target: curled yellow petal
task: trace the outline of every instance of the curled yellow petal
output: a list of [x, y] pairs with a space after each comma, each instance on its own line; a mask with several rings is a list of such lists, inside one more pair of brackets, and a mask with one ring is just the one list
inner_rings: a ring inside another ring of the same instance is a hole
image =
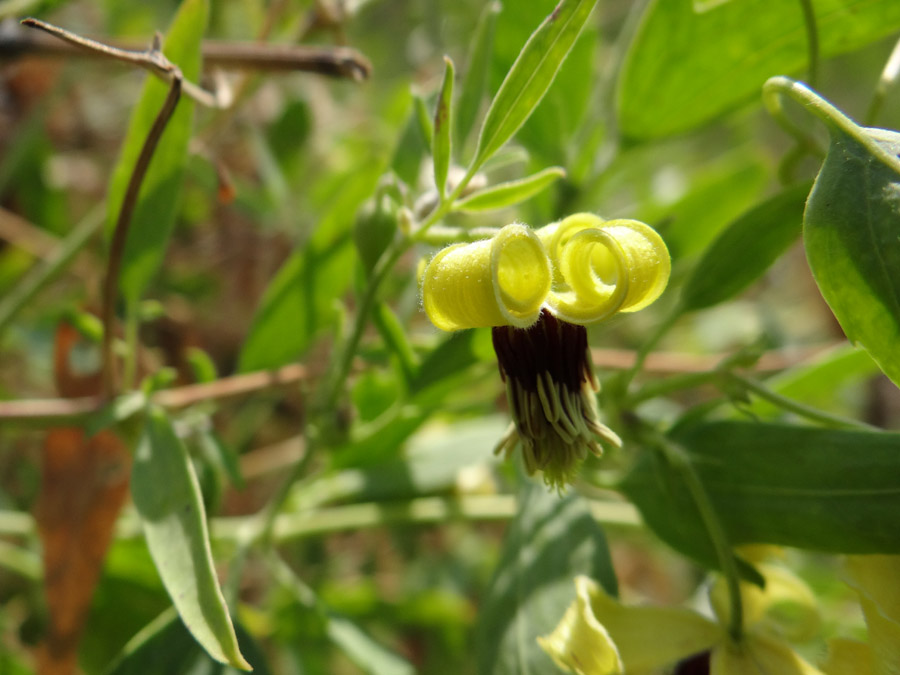
[[606, 221], [592, 214], [580, 213], [540, 229], [538, 234], [547, 248], [554, 267], [553, 288], [547, 304], [560, 319], [581, 324], [598, 322], [620, 311], [631, 312], [644, 308], [658, 298], [667, 284], [671, 269], [670, 257], [664, 242], [652, 228], [638, 221], [621, 219]]
[[[599, 654], [596, 658], [605, 658], [610, 649], [614, 649], [621, 663], [618, 667], [625, 673], [645, 673], [669, 666], [680, 660], [710, 649], [726, 639], [724, 631], [715, 623], [688, 609], [644, 606], [636, 607], [624, 606], [606, 593], [600, 585], [586, 577], [580, 576], [575, 579], [576, 601], [554, 633], [540, 644], [553, 655], [548, 643], [558, 634], [564, 637], [567, 631], [578, 638], [570, 637], [566, 643], [561, 640], [556, 644], [568, 644], [568, 662], [554, 655], [558, 663], [582, 662], [590, 656], [583, 644], [592, 639]], [[618, 673], [618, 670], [578, 670], [568, 664], [569, 669], [577, 673]]]
[[896, 675], [900, 670], [900, 555], [854, 555], [848, 557], [846, 561], [848, 583], [858, 594], [868, 629], [871, 654], [872, 668], [873, 675]]
[[536, 321], [551, 286], [551, 267], [543, 244], [531, 229], [521, 224], [511, 224], [504, 227], [491, 239], [448, 247], [436, 254], [425, 269], [422, 285], [424, 308], [433, 324], [442, 330], [451, 331], [477, 327], [508, 325], [525, 328]]
[[585, 577], [579, 577], [575, 579], [576, 589], [576, 599], [568, 609], [560, 622], [550, 635], [538, 638], [538, 643], [563, 670], [578, 675], [620, 675], [624, 668], [615, 645], [603, 625], [598, 622], [591, 609], [590, 596], [595, 582]]
[[781, 641], [764, 635], [748, 635], [738, 644], [725, 643], [713, 651], [710, 662], [710, 675], [766, 675], [770, 674], [787, 675], [824, 675], [821, 671], [811, 665]]

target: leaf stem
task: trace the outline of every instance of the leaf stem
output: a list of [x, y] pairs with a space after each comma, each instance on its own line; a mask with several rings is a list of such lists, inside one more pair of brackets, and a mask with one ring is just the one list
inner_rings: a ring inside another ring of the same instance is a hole
[[900, 76], [900, 39], [895, 46], [885, 65], [875, 89], [869, 108], [864, 119], [864, 123], [868, 126], [874, 125], [881, 111], [888, 93], [895, 84]]
[[807, 36], [808, 62], [808, 77], [810, 87], [817, 87], [820, 56], [819, 38], [817, 22], [814, 8], [811, 0], [800, 0]]
[[795, 414], [827, 427], [862, 430], [876, 430], [877, 428], [863, 422], [831, 414], [782, 395], [773, 391], [755, 379], [737, 374], [732, 372], [725, 375], [732, 381], [766, 401], [784, 410]]
[[682, 448], [663, 436], [655, 439], [654, 446], [660, 450], [670, 465], [678, 471], [691, 495], [713, 545], [728, 588], [729, 608], [728, 632], [733, 642], [738, 642], [743, 634], [743, 603], [740, 591], [740, 579], [735, 558], [729, 540], [710, 498], [687, 454]]
[[778, 76], [769, 79], [763, 86], [763, 101], [769, 111], [782, 127], [800, 142], [806, 144], [809, 150], [821, 158], [825, 158], [825, 152], [810, 134], [789, 119], [783, 109], [782, 96], [788, 96], [822, 121], [831, 130], [839, 130], [865, 147], [868, 152], [873, 155], [896, 172], [900, 174], [900, 159], [889, 152], [873, 138], [879, 130], [863, 128], [830, 103], [804, 84], [783, 76]]
[[179, 101], [182, 88], [182, 77], [179, 69], [173, 66], [171, 85], [166, 98], [148, 134], [131, 175], [115, 227], [111, 243], [107, 268], [103, 288], [102, 319], [104, 329], [102, 349], [103, 396], [108, 399], [117, 393], [117, 366], [113, 347], [114, 337], [115, 307], [122, 261], [133, 212], [136, 206], [141, 186], [159, 141]]

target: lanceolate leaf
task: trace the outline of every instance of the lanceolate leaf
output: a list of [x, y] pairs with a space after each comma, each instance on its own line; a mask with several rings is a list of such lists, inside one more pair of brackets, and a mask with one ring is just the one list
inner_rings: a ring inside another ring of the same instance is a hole
[[852, 127], [840, 128], [834, 125], [831, 129], [831, 147], [817, 179], [805, 213], [803, 235], [809, 264], [822, 293], [850, 340], [861, 344], [893, 382], [900, 385], [900, 215], [900, 133], [858, 129], [851, 135]]
[[476, 629], [479, 671], [481, 675], [519, 675], [523, 673], [551, 673], [554, 668], [549, 658], [537, 644], [536, 637], [550, 633], [573, 599], [572, 580], [579, 573], [595, 578], [611, 595], [617, 595], [617, 585], [603, 531], [592, 517], [585, 501], [574, 494], [562, 499], [546, 490], [542, 485], [530, 483], [525, 486], [519, 514], [509, 527], [497, 571], [480, 612]]
[[441, 89], [438, 99], [434, 117], [434, 130], [432, 142], [432, 151], [436, 189], [442, 200], [446, 190], [446, 182], [452, 158], [452, 144], [451, 140], [452, 122], [452, 103], [455, 72], [452, 60], [445, 56], [445, 71]]
[[597, 0], [562, 0], [552, 12], [529, 38], [500, 87], [486, 115], [481, 131], [475, 157], [472, 163], [474, 167], [479, 167], [516, 133], [537, 105], [551, 84], [558, 70], [587, 20]]
[[[836, 553], [900, 553], [900, 434], [835, 430], [772, 424], [722, 421], [695, 425], [679, 431], [673, 440], [681, 445], [703, 484], [731, 544], [768, 543]], [[716, 556], [689, 491], [656, 454], [646, 453], [623, 482], [622, 489], [637, 506], [648, 526], [674, 548], [713, 567]]]
[[455, 210], [471, 212], [476, 212], [494, 210], [511, 206], [526, 200], [540, 192], [557, 180], [565, 176], [565, 170], [560, 167], [551, 167], [525, 178], [495, 185], [477, 192], [456, 203]]
[[[120, 285], [123, 295], [131, 301], [136, 301], [148, 284], [162, 261], [175, 221], [182, 180], [193, 123], [193, 102], [183, 95], [160, 140], [143, 182], [132, 218], [122, 263]], [[129, 180], [142, 147], [167, 95], [169, 85], [148, 74], [141, 97], [134, 110], [120, 156], [111, 180], [108, 201], [108, 233], [112, 232], [119, 214]], [[200, 47], [207, 23], [209, 0], [184, 0], [168, 32], [163, 45], [163, 53], [180, 68], [186, 80], [197, 81], [201, 63]]]
[[[626, 136], [645, 139], [656, 138], [691, 129], [741, 103], [758, 97], [759, 88], [767, 78], [778, 73], [797, 73], [808, 66], [807, 37], [801, 3], [796, 1], [747, 0], [701, 3], [696, 0], [653, 0], [648, 6], [625, 59], [619, 82], [617, 107], [620, 128]], [[827, 57], [850, 51], [894, 32], [900, 27], [900, 4], [894, 0], [813, 0], [821, 57]]]
[[132, 496], [143, 526], [148, 546], [164, 585], [185, 625], [200, 645], [216, 660], [243, 670], [252, 669], [239, 650], [235, 633], [214, 569], [201, 493], [192, 463], [165, 414], [159, 410], [151, 410], [135, 452], [132, 476]]
[[810, 188], [809, 182], [788, 189], [755, 207], [736, 220], [709, 246], [691, 274], [682, 292], [681, 303], [686, 311], [701, 309], [726, 300], [736, 295], [761, 276], [800, 234], [804, 207]]

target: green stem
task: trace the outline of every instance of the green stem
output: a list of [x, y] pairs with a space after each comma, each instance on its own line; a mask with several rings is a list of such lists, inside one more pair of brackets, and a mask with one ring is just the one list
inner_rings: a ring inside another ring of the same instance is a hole
[[808, 76], [809, 84], [812, 88], [817, 86], [820, 55], [819, 40], [817, 22], [813, 5], [811, 0], [800, 0], [807, 36], [808, 60]]
[[98, 231], [105, 221], [105, 209], [102, 205], [94, 208], [82, 219], [46, 262], [28, 273], [0, 302], [0, 334], [6, 328], [22, 309], [32, 301], [37, 294], [61, 274], [87, 244], [92, 236]]
[[139, 302], [135, 299], [129, 299], [127, 303], [124, 331], [125, 343], [125, 348], [123, 368], [123, 391], [131, 391], [135, 385], [137, 371], [138, 351], [139, 347], [138, 338], [140, 323]]
[[751, 378], [728, 372], [727, 377], [733, 381], [764, 400], [782, 409], [828, 427], [837, 428], [871, 430], [876, 428], [863, 422], [831, 414], [789, 398], [770, 390], [761, 383]]
[[667, 439], [659, 437], [654, 444], [664, 455], [668, 461], [681, 475], [698, 511], [716, 552], [717, 557], [728, 588], [729, 610], [728, 633], [734, 642], [738, 642], [743, 634], [743, 605], [740, 589], [740, 579], [735, 558], [731, 549], [730, 543], [712, 502], [704, 486], [685, 451]]
[[900, 40], [898, 40], [882, 72], [873, 94], [873, 97], [866, 115], [863, 122], [868, 126], [874, 125], [880, 113], [888, 93], [895, 84], [900, 74]]
[[830, 131], [839, 130], [865, 147], [867, 151], [900, 174], [900, 158], [893, 155], [874, 139], [875, 131], [861, 127], [834, 106], [808, 87], [801, 83], [782, 76], [777, 76], [769, 79], [763, 86], [763, 101], [770, 113], [784, 129], [807, 147], [812, 153], [824, 158], [825, 154], [813, 137], [786, 116], [782, 103], [782, 96], [788, 96], [823, 122]]
[[656, 379], [643, 386], [633, 395], [626, 398], [626, 407], [633, 407], [645, 401], [711, 383], [720, 379], [722, 375], [718, 369], [704, 372], [680, 374], [661, 379]]
[[620, 391], [623, 397], [627, 394], [628, 389], [635, 376], [641, 371], [648, 355], [681, 316], [680, 308], [676, 308], [658, 325], [656, 330], [639, 348], [636, 353], [634, 364], [628, 369], [621, 374], [619, 382]]

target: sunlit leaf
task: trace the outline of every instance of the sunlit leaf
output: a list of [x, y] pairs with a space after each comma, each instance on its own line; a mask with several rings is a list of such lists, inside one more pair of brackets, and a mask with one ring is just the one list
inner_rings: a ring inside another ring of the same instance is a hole
[[850, 340], [863, 346], [893, 382], [900, 385], [900, 286], [900, 159], [900, 133], [858, 129], [852, 136], [846, 128], [830, 125], [831, 146], [809, 199], [804, 219], [803, 237], [809, 264], [821, 292]]
[[212, 558], [202, 498], [194, 469], [183, 445], [163, 412], [153, 409], [148, 415], [144, 430], [135, 451], [132, 479], [132, 496], [143, 526], [147, 544], [163, 582], [179, 614], [190, 632], [213, 659], [248, 671], [250, 667], [240, 652], [232, 623], [220, 589]]
[[518, 180], [497, 184], [474, 193], [455, 204], [455, 210], [470, 212], [479, 212], [499, 209], [511, 206], [526, 200], [542, 191], [554, 182], [565, 176], [565, 171], [560, 167], [552, 167]]
[[562, 0], [554, 10], [534, 32], [524, 46], [500, 87], [485, 117], [472, 166], [479, 167], [515, 134], [538, 104], [552, 83], [556, 74], [586, 22], [597, 0]]
[[[628, 50], [619, 80], [617, 107], [620, 130], [627, 136], [642, 139], [656, 138], [691, 129], [744, 102], [758, 98], [760, 88], [767, 78], [781, 73], [795, 73], [808, 66], [807, 34], [800, 3], [763, 0], [739, 0], [711, 3], [699, 12], [695, 0], [653, 0], [647, 7], [636, 34]], [[893, 0], [813, 0], [821, 57], [835, 56], [876, 41], [900, 28], [900, 4]]]
[[[122, 262], [120, 286], [122, 292], [131, 302], [138, 299], [161, 263], [174, 225], [193, 123], [193, 102], [183, 95], [159, 142], [145, 177], [132, 218]], [[148, 75], [141, 97], [134, 110], [118, 162], [111, 178], [108, 202], [108, 234], [112, 232], [119, 214], [130, 177], [147, 136], [165, 100], [169, 86], [153, 76]], [[200, 48], [208, 17], [208, 0], [184, 0], [168, 32], [163, 45], [163, 53], [180, 68], [185, 78], [194, 82], [198, 81], [201, 62]]]

